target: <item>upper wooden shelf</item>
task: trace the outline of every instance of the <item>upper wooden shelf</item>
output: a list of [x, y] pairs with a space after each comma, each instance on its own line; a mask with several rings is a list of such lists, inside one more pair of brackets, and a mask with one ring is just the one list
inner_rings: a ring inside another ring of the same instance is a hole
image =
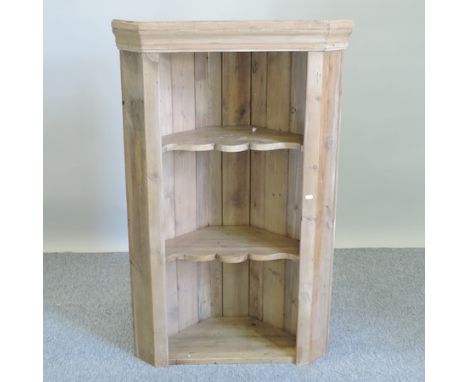
[[113, 20], [112, 26], [118, 48], [122, 50], [138, 52], [170, 52], [223, 51], [329, 51], [346, 49], [353, 24], [350, 20], [317, 21], [192, 21], [170, 22], [144, 22]]
[[280, 235], [252, 226], [211, 226], [166, 240], [166, 255], [167, 261], [182, 260], [195, 261], [202, 262], [216, 260], [227, 263], [239, 263], [247, 260], [262, 261], [267, 261], [283, 259], [293, 260], [297, 261], [299, 258], [299, 241], [285, 236]]
[[252, 126], [219, 127], [209, 127], [186, 131], [167, 135], [162, 137], [163, 152], [180, 150], [187, 151], [207, 151], [216, 150], [224, 152], [238, 152], [250, 150], [259, 151], [286, 149], [296, 149], [300, 150], [302, 148], [303, 136], [299, 134], [295, 134], [287, 132], [281, 132], [265, 128], [259, 128]]

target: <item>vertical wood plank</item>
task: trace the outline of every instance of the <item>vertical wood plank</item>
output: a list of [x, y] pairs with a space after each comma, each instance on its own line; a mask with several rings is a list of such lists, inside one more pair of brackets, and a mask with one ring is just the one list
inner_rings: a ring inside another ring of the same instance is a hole
[[264, 282], [263, 278], [264, 266], [264, 262], [254, 261], [250, 261], [249, 268], [249, 316], [253, 317], [259, 320], [263, 320], [263, 290]]
[[[194, 53], [179, 53], [171, 55], [172, 73], [172, 96], [173, 133], [195, 129], [195, 105], [194, 70]], [[175, 197], [175, 227], [176, 235], [180, 235], [192, 231], [196, 229], [196, 159], [194, 152], [174, 151]]]
[[[263, 127], [267, 126], [267, 52], [252, 52], [251, 72], [252, 79], [251, 88], [251, 122], [253, 126]], [[266, 153], [259, 151], [251, 151], [251, 170], [250, 209], [250, 224], [260, 228], [265, 228], [265, 195]], [[250, 261], [249, 280], [249, 315], [259, 320], [263, 320], [263, 284], [264, 262]]]
[[199, 321], [210, 317], [218, 317], [222, 316], [222, 263], [218, 261], [211, 261], [209, 262], [204, 262], [198, 263], [198, 313]]
[[252, 52], [252, 66], [251, 103], [251, 121], [252, 125], [260, 127], [266, 127], [267, 125], [266, 117], [267, 109], [267, 52]]
[[161, 134], [159, 123], [158, 54], [142, 54], [121, 51], [121, 70], [124, 130], [125, 161], [131, 280], [135, 347], [136, 355], [147, 362], [160, 366], [168, 365], [168, 338], [167, 333], [165, 247], [162, 213], [163, 195], [161, 180], [163, 171], [162, 166]]
[[268, 323], [279, 328], [282, 328], [284, 324], [284, 309], [285, 277], [284, 270], [285, 272], [285, 260], [277, 260], [273, 261], [268, 261], [264, 263], [263, 284], [264, 282], [263, 288], [264, 292], [263, 297], [263, 320]]
[[225, 52], [222, 56], [222, 117], [223, 125], [229, 126], [242, 125], [246, 125], [250, 124], [250, 98], [251, 87], [250, 83], [251, 77], [251, 53], [239, 52]]
[[[251, 118], [250, 111], [251, 89], [251, 53], [222, 53], [222, 124], [226, 126], [250, 124]], [[242, 225], [249, 224], [250, 190], [250, 155], [248, 151], [239, 153], [222, 153], [223, 205], [223, 225]], [[249, 291], [248, 285], [249, 279], [249, 262], [238, 264], [223, 264], [223, 316], [242, 316], [248, 314], [249, 307], [248, 303]]]
[[198, 298], [197, 294], [198, 290], [197, 266], [197, 262], [181, 261], [177, 260], [177, 275], [178, 297], [179, 327], [179, 331], [198, 322]]
[[177, 333], [179, 329], [178, 297], [177, 272], [177, 261], [166, 263], [166, 272], [167, 288], [166, 292], [167, 304], [168, 330], [168, 335], [170, 336]]
[[[170, 54], [160, 54], [159, 59], [159, 87], [160, 91], [159, 102], [159, 124], [162, 135], [167, 135], [173, 133], [172, 106], [172, 91], [171, 58]], [[164, 221], [165, 239], [173, 238], [175, 235], [175, 220], [174, 170], [174, 152], [163, 153], [163, 180], [162, 178], [164, 197]]]
[[[300, 134], [304, 134], [305, 103], [306, 96], [307, 64], [307, 52], [293, 52], [291, 64], [291, 109], [290, 132]], [[287, 228], [288, 236], [296, 239], [300, 239], [300, 232], [302, 205], [302, 169], [303, 157], [302, 152], [295, 150], [289, 150], [289, 172], [288, 187]]]
[[[251, 121], [254, 126], [267, 127], [267, 52], [256, 52], [252, 54], [252, 102], [252, 112]], [[259, 151], [251, 151], [251, 182], [250, 207], [250, 223], [260, 228], [265, 228], [265, 184], [266, 162], [266, 153]]]
[[[202, 128], [208, 126], [219, 126], [222, 122], [222, 95], [221, 88], [222, 80], [221, 53], [205, 53], [195, 53], [195, 80], [196, 128]], [[222, 225], [222, 188], [221, 165], [221, 152], [214, 151], [196, 153], [197, 161], [197, 226], [198, 228], [210, 225]]]
[[[175, 216], [175, 234], [179, 235], [193, 231], [197, 228], [196, 169], [196, 156], [194, 152], [176, 151], [174, 155], [174, 182]], [[195, 94], [194, 71], [194, 53], [178, 53], [171, 55], [172, 97], [173, 133], [195, 129]], [[180, 261], [177, 265], [177, 274], [179, 313], [179, 330], [198, 322], [198, 268], [196, 263]]]
[[298, 297], [299, 275], [299, 262], [285, 261], [285, 287], [284, 310], [284, 329], [290, 333], [296, 334], [297, 330]]
[[[222, 121], [224, 126], [241, 125], [250, 124], [250, 83], [251, 57], [250, 53], [223, 53], [222, 96]], [[237, 153], [223, 153], [222, 157], [223, 165], [223, 225], [236, 225], [249, 224], [249, 201], [250, 179], [250, 160], [249, 151]]]
[[[307, 52], [291, 52], [291, 110], [289, 131], [295, 133], [304, 134], [305, 110], [307, 75]], [[296, 239], [300, 239], [302, 209], [302, 175], [303, 155], [301, 151], [295, 150], [289, 150], [288, 193], [287, 218], [287, 232], [288, 236]], [[285, 262], [285, 291], [284, 314], [284, 327], [286, 331], [295, 334], [297, 330], [298, 300], [299, 270], [298, 263], [290, 262]]]
[[[328, 326], [330, 305], [335, 206], [336, 172], [339, 120], [339, 104], [341, 89], [340, 78], [341, 74], [341, 52], [314, 53], [310, 52], [308, 56], [307, 102], [306, 106], [304, 148], [303, 216], [301, 228], [299, 299], [297, 343], [297, 363], [307, 363], [321, 355], [328, 349]], [[313, 195], [312, 199], [305, 199], [305, 195]]]
[[[288, 169], [288, 150], [276, 150], [265, 152], [265, 191], [263, 195], [265, 206], [264, 228], [275, 233], [286, 235], [287, 231]], [[267, 90], [266, 113], [267, 127], [274, 130], [283, 131], [289, 131], [290, 107], [290, 96], [291, 54], [287, 52], [268, 52], [267, 57]], [[285, 260], [264, 263], [263, 312], [263, 320], [277, 327], [283, 327], [284, 321], [284, 299], [285, 285], [284, 280]]]
[[223, 316], [228, 317], [247, 316], [249, 311], [249, 297], [248, 293], [249, 271], [249, 262], [245, 262], [236, 264], [223, 263]]

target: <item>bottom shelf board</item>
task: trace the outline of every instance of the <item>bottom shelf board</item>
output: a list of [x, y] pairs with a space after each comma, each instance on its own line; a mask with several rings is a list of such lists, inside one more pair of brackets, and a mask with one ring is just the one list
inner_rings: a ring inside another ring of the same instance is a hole
[[169, 338], [169, 363], [174, 364], [198, 364], [221, 363], [246, 363], [295, 362], [296, 350], [296, 340], [294, 335], [288, 333], [283, 330], [249, 317], [219, 317], [204, 320], [190, 327], [183, 330]]

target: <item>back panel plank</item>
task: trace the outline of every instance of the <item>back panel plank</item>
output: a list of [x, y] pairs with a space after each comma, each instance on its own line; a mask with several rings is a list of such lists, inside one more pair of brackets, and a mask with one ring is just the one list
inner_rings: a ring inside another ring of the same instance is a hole
[[[287, 149], [265, 152], [264, 200], [265, 206], [264, 228], [275, 233], [286, 235], [287, 231], [288, 172], [288, 160], [289, 156]], [[269, 128], [280, 131], [288, 131], [290, 116], [290, 98], [291, 54], [287, 52], [269, 52], [267, 56], [266, 113], [266, 123]], [[263, 312], [263, 320], [275, 326], [282, 328], [284, 324], [284, 303], [285, 279], [284, 275], [285, 265], [285, 260], [264, 263]]]
[[[287, 235], [296, 239], [300, 239], [301, 220], [302, 212], [302, 200], [303, 152], [296, 150], [289, 150], [288, 192], [287, 215]], [[290, 132], [300, 134], [304, 134], [305, 103], [306, 96], [307, 72], [307, 53], [303, 52], [291, 52], [291, 97]], [[297, 330], [298, 298], [299, 276], [299, 266], [297, 263], [285, 262], [285, 290], [284, 313], [284, 329], [289, 332], [295, 334]]]
[[[304, 134], [305, 103], [306, 96], [307, 53], [303, 52], [293, 52], [291, 62], [291, 107], [290, 132], [300, 134]], [[302, 169], [303, 155], [301, 151], [295, 150], [289, 150], [289, 169], [288, 192], [287, 223], [287, 230], [288, 236], [296, 239], [300, 238], [301, 211], [302, 209]]]
[[248, 293], [249, 273], [249, 263], [247, 260], [246, 262], [234, 264], [224, 263], [223, 266], [223, 316], [228, 317], [232, 317], [247, 316], [249, 311], [249, 297]]
[[[195, 86], [195, 129], [200, 129], [210, 126], [218, 126], [222, 124], [222, 66], [221, 53], [211, 53], [201, 52], [195, 54], [194, 64]], [[197, 194], [197, 228], [213, 225], [222, 225], [222, 161], [221, 152], [217, 151], [196, 152]], [[218, 262], [198, 263], [198, 314], [200, 320], [222, 315], [222, 264]]]
[[[251, 118], [250, 112], [251, 94], [251, 53], [222, 53], [222, 125], [227, 126], [250, 124]], [[222, 153], [222, 163], [223, 217], [222, 221], [223, 225], [247, 225], [250, 221], [249, 211], [250, 203], [250, 153], [246, 151], [238, 153]], [[249, 310], [249, 261], [239, 264], [223, 264], [223, 316], [238, 316], [247, 315]]]
[[[196, 155], [192, 152], [176, 151], [174, 155], [174, 192], [175, 214], [175, 234], [179, 235], [190, 232], [195, 230], [197, 225], [196, 192]], [[172, 98], [173, 132], [187, 131], [195, 129], [195, 95], [194, 72], [194, 53], [185, 53], [183, 54], [171, 54]], [[198, 273], [197, 264], [180, 261], [177, 265], [178, 307], [179, 330], [198, 322], [198, 291], [197, 287]]]
[[[253, 126], [267, 127], [267, 52], [256, 52], [252, 53], [251, 72], [252, 79], [251, 100], [251, 122]], [[250, 224], [260, 228], [265, 228], [265, 194], [266, 156], [266, 152], [258, 151], [251, 151], [251, 179], [250, 202]], [[249, 315], [259, 320], [263, 320], [263, 282], [264, 262], [251, 261], [249, 275]]]
[[[195, 53], [194, 71], [195, 75], [195, 119], [196, 129], [203, 128], [209, 126], [219, 126], [222, 122], [222, 99], [221, 86], [222, 82], [221, 71], [221, 53]], [[198, 228], [210, 225], [222, 225], [222, 196], [221, 153], [217, 151], [196, 152], [197, 164], [197, 226]]]

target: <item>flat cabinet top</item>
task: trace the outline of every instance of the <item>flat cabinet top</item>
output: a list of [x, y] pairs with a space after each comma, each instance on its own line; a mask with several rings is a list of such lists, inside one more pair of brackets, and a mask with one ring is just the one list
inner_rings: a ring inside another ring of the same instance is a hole
[[318, 21], [191, 21], [169, 22], [144, 22], [113, 20], [112, 27], [116, 40], [117, 47], [121, 50], [139, 52], [186, 52], [209, 51], [329, 51], [346, 49], [353, 24], [350, 20]]

